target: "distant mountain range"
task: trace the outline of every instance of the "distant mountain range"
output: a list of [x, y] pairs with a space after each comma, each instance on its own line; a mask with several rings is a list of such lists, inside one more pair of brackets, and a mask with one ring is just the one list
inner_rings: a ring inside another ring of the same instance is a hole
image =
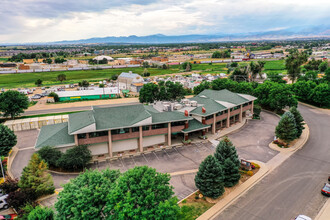
[[113, 37], [113, 36], [98, 38], [80, 39], [82, 40], [63, 41], [51, 42], [48, 44], [91, 44], [95, 43], [98, 44], [103, 43], [126, 44], [152, 44], [175, 43], [203, 43], [210, 42], [233, 41], [260, 40], [283, 40], [287, 39], [318, 38], [330, 38], [330, 25], [322, 25], [320, 26], [307, 26], [296, 27], [273, 31], [261, 32], [246, 33], [226, 34], [222, 33], [209, 35], [188, 35], [168, 36], [161, 34], [152, 35], [144, 36], [134, 36], [136, 35], [127, 36]]
[[[161, 34], [150, 35], [146, 36], [134, 36], [136, 35], [115, 37], [114, 36], [94, 38], [75, 40], [50, 42], [28, 43], [24, 45], [49, 45], [72, 44], [154, 44], [177, 43], [201, 43], [214, 42], [237, 41], [246, 41], [277, 40], [304, 39], [326, 38], [330, 38], [330, 25], [321, 25], [317, 26], [302, 26], [283, 29], [279, 30], [260, 32], [242, 33], [228, 34], [222, 33], [207, 35], [187, 35], [169, 36]], [[6, 45], [16, 45], [14, 44], [3, 44]]]

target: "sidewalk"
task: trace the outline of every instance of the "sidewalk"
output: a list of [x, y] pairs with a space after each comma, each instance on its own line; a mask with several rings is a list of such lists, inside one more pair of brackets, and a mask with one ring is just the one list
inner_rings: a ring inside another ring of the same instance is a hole
[[330, 218], [330, 200], [329, 198], [323, 207], [315, 218], [315, 220], [329, 220]]
[[237, 199], [245, 193], [263, 178], [269, 171], [267, 165], [259, 161], [255, 161], [251, 160], [251, 161], [260, 165], [260, 167], [259, 171], [245, 182], [239, 186], [233, 191], [213, 206], [196, 220], [203, 220], [212, 219], [216, 216], [215, 215], [221, 212], [226, 208], [236, 201]]

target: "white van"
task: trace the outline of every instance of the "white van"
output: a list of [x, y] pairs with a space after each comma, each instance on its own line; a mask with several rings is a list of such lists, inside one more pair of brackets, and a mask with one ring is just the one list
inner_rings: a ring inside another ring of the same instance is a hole
[[9, 207], [8, 203], [7, 205], [6, 199], [8, 196], [8, 194], [1, 196], [0, 199], [0, 209], [8, 209]]

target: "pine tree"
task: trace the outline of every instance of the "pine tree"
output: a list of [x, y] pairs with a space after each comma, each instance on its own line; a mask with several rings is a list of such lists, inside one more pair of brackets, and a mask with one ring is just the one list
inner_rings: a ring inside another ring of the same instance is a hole
[[297, 132], [297, 137], [298, 139], [301, 135], [304, 128], [305, 129], [304, 125], [304, 123], [305, 125], [304, 120], [300, 113], [297, 109], [296, 107], [291, 107], [289, 111], [292, 113], [295, 119]]
[[235, 164], [233, 162], [230, 158], [227, 158], [224, 163], [223, 167], [224, 177], [224, 186], [227, 187], [231, 187], [237, 184], [240, 179], [241, 176], [239, 172], [239, 167]]
[[295, 120], [294, 115], [290, 112], [285, 112], [281, 118], [275, 130], [275, 132], [276, 136], [287, 143], [289, 143], [297, 137], [297, 132]]
[[35, 190], [37, 197], [41, 197], [40, 196], [54, 193], [55, 188], [54, 185], [52, 177], [47, 171], [48, 167], [46, 162], [40, 158], [40, 156], [36, 153], [34, 153], [31, 158], [31, 159], [26, 167], [24, 167], [21, 178], [19, 182], [19, 187], [23, 189], [28, 189], [30, 188]]
[[200, 165], [196, 176], [195, 177], [195, 184], [196, 186], [200, 191], [203, 195], [212, 198], [217, 198], [223, 194], [224, 192], [224, 177], [222, 168], [218, 161], [211, 155], [209, 155]]
[[240, 162], [235, 148], [231, 141], [230, 141], [228, 137], [224, 137], [219, 143], [216, 149], [214, 156], [218, 161], [221, 165], [224, 165], [225, 160], [228, 158], [230, 158], [234, 164], [238, 167], [240, 166]]

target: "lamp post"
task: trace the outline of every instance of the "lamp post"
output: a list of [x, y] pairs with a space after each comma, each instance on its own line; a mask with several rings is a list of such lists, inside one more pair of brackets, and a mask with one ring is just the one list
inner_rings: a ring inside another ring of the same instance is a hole
[[4, 182], [5, 181], [5, 177], [3, 167], [2, 160], [0, 156], [0, 161], [1, 169]]

